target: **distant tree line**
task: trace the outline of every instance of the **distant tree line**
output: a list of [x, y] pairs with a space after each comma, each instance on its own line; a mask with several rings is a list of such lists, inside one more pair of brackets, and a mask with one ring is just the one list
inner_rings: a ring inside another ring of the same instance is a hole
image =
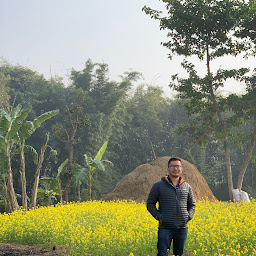
[[[39, 188], [44, 188], [54, 199], [54, 194], [46, 183], [47, 178], [56, 178], [59, 166], [67, 159], [73, 164], [84, 165], [84, 154], [90, 157], [94, 157], [105, 141], [109, 141], [104, 157], [112, 162], [114, 166], [107, 166], [104, 172], [96, 171], [91, 194], [92, 199], [100, 199], [103, 194], [110, 192], [122, 177], [135, 169], [138, 165], [153, 161], [156, 157], [169, 156], [178, 156], [195, 164], [210, 186], [217, 198], [224, 200], [228, 200], [227, 177], [225, 170], [225, 156], [219, 141], [212, 139], [202, 145], [193, 142], [191, 137], [180, 133], [181, 125], [187, 124], [188, 116], [183, 106], [187, 99], [167, 98], [161, 88], [140, 84], [134, 91], [131, 86], [141, 77], [137, 71], [123, 74], [120, 82], [109, 80], [108, 65], [104, 63], [94, 63], [88, 59], [82, 71], [72, 70], [70, 76], [71, 84], [66, 88], [60, 78], [52, 78], [48, 80], [34, 71], [22, 66], [13, 66], [5, 62], [0, 65], [1, 83], [1, 108], [6, 110], [11, 115], [17, 105], [32, 106], [32, 110], [28, 114], [27, 120], [32, 120], [44, 113], [57, 109], [60, 113], [45, 122], [25, 141], [39, 153], [45, 143], [47, 134], [49, 133], [47, 143], [58, 154], [50, 154], [50, 150], [45, 152], [39, 183]], [[64, 194], [64, 200], [88, 200], [88, 183], [82, 183], [78, 194], [75, 179], [76, 170], [73, 165], [67, 165], [60, 176]], [[34, 182], [36, 165], [32, 156], [26, 155], [26, 171], [28, 198], [32, 197], [31, 193]], [[22, 194], [22, 186], [20, 173], [20, 156], [12, 154], [12, 166], [14, 187], [17, 194]], [[255, 186], [254, 170], [255, 150], [254, 156], [251, 160], [242, 187], [252, 195], [256, 195]], [[241, 162], [240, 147], [233, 143], [231, 153], [233, 161], [233, 176], [237, 181]], [[237, 132], [247, 133], [252, 129], [253, 123], [249, 122], [237, 128]]]

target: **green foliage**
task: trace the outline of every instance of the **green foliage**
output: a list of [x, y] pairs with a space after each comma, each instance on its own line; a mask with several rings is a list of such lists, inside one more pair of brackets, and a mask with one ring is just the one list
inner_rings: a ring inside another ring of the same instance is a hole
[[[231, 164], [230, 146], [231, 142], [235, 142], [242, 151], [247, 142], [249, 151], [244, 152], [245, 158], [240, 170], [240, 174], [238, 178], [238, 186], [241, 190], [241, 184], [245, 171], [252, 156], [252, 152], [255, 145], [256, 124], [249, 135], [244, 136], [239, 129], [251, 120], [255, 120], [255, 104], [251, 105], [245, 104], [244, 98], [251, 97], [251, 78], [247, 78], [249, 69], [245, 68], [224, 70], [219, 68], [214, 74], [211, 70], [211, 66], [212, 60], [229, 55], [236, 56], [241, 53], [249, 54], [252, 47], [255, 43], [253, 35], [255, 31], [250, 22], [254, 20], [255, 16], [254, 13], [250, 19], [247, 14], [255, 9], [255, 1], [248, 2], [232, 0], [208, 0], [204, 1], [190, 0], [163, 0], [166, 5], [167, 17], [162, 17], [160, 12], [153, 10], [147, 6], [142, 9], [153, 18], [160, 21], [160, 28], [168, 31], [168, 41], [162, 44], [171, 51], [170, 57], [175, 54], [184, 56], [185, 60], [181, 64], [188, 74], [188, 78], [181, 78], [177, 75], [172, 76], [173, 82], [170, 86], [177, 91], [180, 98], [185, 99], [184, 106], [189, 116], [188, 121], [178, 129], [179, 133], [188, 135], [197, 143], [204, 146], [212, 140], [217, 140], [222, 142], [225, 154], [227, 169], [227, 175], [230, 197], [232, 200], [232, 192], [233, 186]], [[241, 82], [247, 81], [247, 95], [242, 97], [235, 95], [225, 97], [220, 94], [220, 90], [229, 78]], [[204, 60], [206, 65], [205, 75], [199, 76], [194, 64], [188, 62], [187, 57], [196, 56], [200, 60]]]
[[[14, 66], [4, 63], [0, 66], [0, 72], [7, 78], [5, 86], [10, 96], [10, 102], [23, 105], [28, 104], [33, 107], [28, 116], [25, 120], [34, 120], [40, 115], [53, 109], [60, 109], [60, 113], [32, 133], [26, 142], [39, 152], [44, 137], [51, 125], [57, 136], [51, 137], [51, 145], [60, 154], [53, 158], [48, 156], [42, 167], [43, 176], [56, 177], [58, 167], [69, 155], [69, 144], [65, 143], [71, 134], [72, 127], [67, 110], [72, 112], [72, 106], [79, 103], [79, 109], [90, 124], [85, 126], [80, 121], [81, 127], [77, 132], [73, 142], [74, 150], [72, 172], [75, 176], [79, 171], [73, 172], [77, 164], [83, 163], [79, 168], [85, 168], [78, 179], [83, 181], [88, 172], [84, 164], [85, 159], [84, 152], [88, 156], [95, 156], [99, 149], [105, 141], [109, 140], [108, 149], [103, 155], [115, 164], [105, 172], [95, 171], [93, 185], [94, 198], [100, 199], [103, 194], [110, 192], [122, 177], [135, 169], [138, 165], [150, 162], [156, 157], [176, 155], [193, 162], [201, 171], [212, 189], [217, 188], [217, 182], [226, 182], [225, 167], [225, 161], [222, 150], [222, 126], [219, 122], [210, 94], [210, 89], [214, 88], [216, 98], [229, 131], [228, 135], [231, 140], [231, 151], [234, 180], [236, 178], [242, 154], [238, 147], [247, 148], [246, 142], [252, 137], [252, 117], [255, 104], [255, 76], [249, 76], [245, 69], [237, 70], [221, 70], [201, 77], [197, 72], [196, 66], [185, 60], [182, 65], [187, 71], [189, 80], [174, 75], [172, 85], [177, 90], [181, 88], [179, 96], [167, 99], [161, 89], [146, 85], [136, 86], [142, 74], [135, 71], [124, 72], [120, 77], [121, 82], [113, 81], [109, 78], [108, 67], [106, 63], [94, 63], [89, 59], [82, 70], [72, 70], [70, 75], [71, 85], [66, 88], [60, 79], [53, 79], [47, 80], [42, 76], [31, 70], [20, 66]], [[227, 81], [231, 76], [246, 84], [249, 94], [222, 96], [220, 92]], [[34, 159], [26, 156], [27, 186], [33, 184]], [[0, 134], [0, 147], [5, 145], [5, 137], [1, 132], [8, 129], [8, 122], [1, 116], [0, 121]], [[19, 184], [18, 179], [19, 167], [15, 155], [13, 159], [14, 182], [15, 186]], [[66, 181], [67, 168], [64, 168], [59, 177], [62, 182]], [[70, 198], [77, 199], [76, 190], [72, 187]], [[81, 191], [84, 197], [86, 189], [85, 184], [81, 183]], [[201, 153], [201, 145], [204, 145], [206, 153], [205, 158]], [[251, 186], [251, 180], [246, 177], [245, 182]], [[154, 12], [157, 17], [160, 22], [161, 14]], [[249, 174], [254, 167], [249, 165]], [[190, 53], [195, 48], [189, 46]], [[190, 13], [196, 13], [195, 7]], [[180, 5], [184, 2], [175, 1]], [[206, 11], [199, 8], [198, 12]], [[188, 15], [188, 8], [184, 14]], [[231, 37], [227, 33], [224, 37]], [[217, 13], [216, 9], [210, 11]], [[188, 94], [192, 100], [187, 99]], [[192, 143], [192, 138], [197, 144]], [[196, 5], [202, 2], [192, 3]], [[75, 124], [75, 118], [71, 120]], [[15, 143], [12, 147], [16, 149]], [[189, 40], [193, 41], [191, 36]], [[212, 87], [209, 82], [212, 81]]]
[[160, 21], [160, 29], [168, 30], [168, 37], [171, 40], [163, 44], [164, 46], [170, 49], [172, 53], [188, 57], [188, 56], [197, 55], [199, 59], [204, 59], [205, 55], [206, 47], [212, 48], [212, 52], [209, 58], [214, 58], [230, 54], [237, 54], [237, 52], [241, 52], [246, 47], [238, 41], [234, 40], [233, 36], [236, 28], [239, 16], [238, 10], [243, 5], [243, 1], [217, 0], [208, 0], [204, 1], [190, 0], [163, 0], [166, 5], [166, 9], [168, 13], [168, 17], [160, 17], [161, 13], [154, 10], [148, 7], [144, 7], [143, 10], [152, 17]]
[[85, 64], [85, 68], [81, 71], [76, 71], [73, 69], [72, 69], [70, 77], [72, 81], [72, 86], [73, 86], [78, 89], [80, 88], [86, 91], [88, 91], [91, 89], [93, 82], [93, 70], [95, 65], [89, 58]]
[[87, 116], [83, 114], [83, 109], [80, 105], [76, 104], [71, 104], [71, 106], [66, 106], [65, 109], [65, 114], [71, 128], [66, 128], [62, 125], [59, 123], [55, 123], [52, 127], [52, 131], [60, 140], [68, 142], [70, 139], [75, 140], [74, 135], [78, 129], [82, 129], [82, 127], [89, 127], [90, 125], [90, 121], [87, 117]]
[[[255, 28], [256, 20], [256, 4], [254, 0], [251, 0], [243, 2], [243, 5], [240, 10], [242, 17], [241, 23], [239, 29], [236, 30], [235, 35], [243, 40], [246, 40], [247, 49], [254, 55], [255, 55], [256, 47], [255, 49], [256, 43], [256, 32]], [[250, 53], [248, 51], [247, 57]]]
[[69, 160], [70, 159], [66, 159], [58, 168], [58, 173], [56, 177], [56, 179], [59, 179], [61, 174], [63, 170], [67, 164]]
[[33, 120], [32, 122], [30, 121], [25, 121], [22, 126], [20, 136], [22, 140], [25, 140], [29, 138], [36, 130], [37, 129], [42, 125], [42, 123], [51, 118], [60, 112], [58, 111], [60, 110], [54, 110], [44, 113], [38, 117]]
[[51, 190], [38, 189], [37, 196], [39, 204], [43, 206], [49, 206], [52, 202], [57, 201], [56, 195], [57, 195], [59, 194], [54, 191], [50, 189]]
[[[94, 159], [95, 160], [96, 160], [100, 161], [102, 158], [104, 153], [105, 153], [108, 143], [108, 141], [106, 141], [102, 146], [98, 152], [97, 153]], [[86, 155], [86, 154], [84, 155], [85, 157], [86, 164], [89, 160], [87, 159], [89, 159]]]
[[98, 170], [101, 171], [105, 171], [105, 164], [112, 165], [114, 164], [110, 161], [106, 160], [101, 160], [105, 151], [107, 147], [108, 141], [106, 141], [99, 150], [94, 158], [88, 157], [85, 153], [84, 156], [84, 167], [80, 166], [81, 165], [76, 164], [77, 173], [75, 178], [75, 182], [77, 186], [81, 184], [82, 180], [86, 180], [88, 187], [88, 199], [91, 200], [91, 189], [93, 182], [93, 177], [94, 171]]
[[5, 109], [3, 110], [8, 111], [10, 107], [10, 101], [9, 103], [10, 98], [9, 93], [9, 88], [7, 86], [8, 80], [9, 82], [10, 77], [6, 76], [1, 72], [0, 73], [0, 109]]
[[0, 122], [1, 126], [0, 127], [0, 134], [5, 138], [5, 142], [8, 143], [13, 139], [17, 139], [17, 134], [23, 122], [27, 117], [32, 108], [31, 106], [23, 109], [21, 105], [18, 105], [13, 112], [12, 116], [11, 116], [2, 109], [0, 109], [0, 115], [1, 119]]
[[[36, 150], [32, 146], [28, 145], [24, 145], [24, 153], [30, 154], [33, 158], [34, 163], [37, 164], [38, 164], [38, 154]], [[13, 155], [20, 155], [21, 151], [21, 148], [17, 148], [19, 149], [15, 149], [13, 152]]]
[[[21, 155], [21, 166], [20, 173], [23, 173], [25, 178], [25, 160], [22, 155], [25, 153], [30, 153], [33, 157], [35, 165], [38, 163], [38, 156], [35, 148], [29, 145], [25, 145], [25, 140], [29, 138], [42, 123], [46, 120], [52, 117], [58, 113], [58, 111], [53, 111], [45, 113], [41, 115], [32, 122], [27, 121], [25, 120], [32, 109], [32, 105], [24, 108], [19, 104], [14, 110], [11, 116], [2, 109], [0, 109], [0, 123], [1, 125], [0, 130], [1, 132], [0, 139], [2, 143], [1, 146], [1, 166], [3, 166], [3, 169], [6, 169], [7, 161], [11, 164], [11, 156], [17, 154]], [[24, 187], [22, 187], [23, 199], [27, 197], [26, 195], [26, 191], [23, 191]], [[15, 143], [20, 147], [15, 149], [11, 152], [12, 148]], [[11, 172], [11, 166], [9, 166], [9, 172]], [[12, 177], [12, 175], [9, 175], [8, 178]], [[25, 210], [27, 207], [24, 204]], [[26, 182], [23, 179], [22, 182]]]
[[53, 201], [57, 201], [56, 195], [57, 196], [62, 196], [61, 181], [60, 177], [69, 160], [70, 159], [66, 159], [58, 168], [58, 173], [56, 177], [54, 178], [48, 177], [44, 177], [40, 178], [40, 183], [43, 185], [44, 189], [42, 188], [38, 189], [37, 198], [38, 196], [38, 201], [39, 201], [41, 205], [47, 206], [53, 202]]

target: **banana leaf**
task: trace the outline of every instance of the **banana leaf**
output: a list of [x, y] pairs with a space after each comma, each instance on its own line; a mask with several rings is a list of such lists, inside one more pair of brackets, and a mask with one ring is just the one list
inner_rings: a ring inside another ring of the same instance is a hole
[[54, 110], [44, 113], [35, 119], [31, 122], [32, 121], [26, 121], [22, 126], [21, 132], [21, 136], [23, 140], [28, 138], [34, 133], [36, 129], [40, 127], [43, 122], [54, 116], [59, 113], [59, 110]]

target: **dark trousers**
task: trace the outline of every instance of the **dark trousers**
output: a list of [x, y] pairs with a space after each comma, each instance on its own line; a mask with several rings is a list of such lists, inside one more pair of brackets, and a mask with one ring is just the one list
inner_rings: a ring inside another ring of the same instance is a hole
[[188, 230], [187, 228], [173, 229], [165, 229], [159, 228], [158, 231], [158, 243], [157, 241], [158, 256], [167, 256], [168, 254], [167, 250], [170, 249], [172, 241], [173, 241], [173, 255], [178, 256], [182, 256], [183, 254], [185, 244], [187, 236]]

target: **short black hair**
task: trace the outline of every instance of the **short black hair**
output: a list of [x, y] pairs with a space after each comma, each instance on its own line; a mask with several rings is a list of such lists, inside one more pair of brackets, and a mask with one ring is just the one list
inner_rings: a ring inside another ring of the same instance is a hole
[[173, 157], [169, 159], [168, 164], [168, 168], [169, 166], [172, 160], [173, 161], [180, 161], [181, 163], [181, 159], [176, 157]]

